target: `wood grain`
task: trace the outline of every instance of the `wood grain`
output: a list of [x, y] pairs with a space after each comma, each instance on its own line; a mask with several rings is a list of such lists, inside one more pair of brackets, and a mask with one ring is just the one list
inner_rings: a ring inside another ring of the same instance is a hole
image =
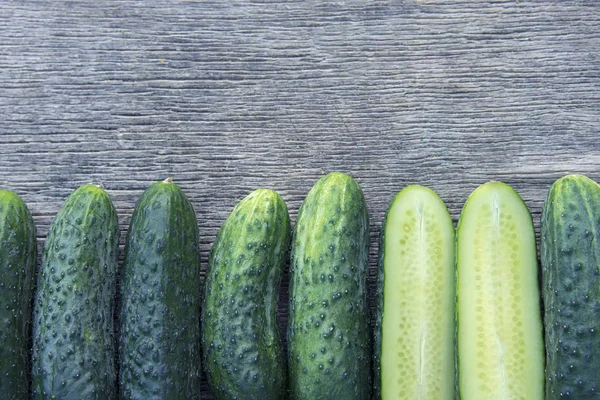
[[[319, 1], [87, 1], [52, 2], [39, 0], [6, 2], [0, 10], [0, 186], [19, 192], [33, 211], [41, 246], [50, 222], [69, 193], [84, 182], [104, 183], [118, 210], [123, 239], [136, 200], [151, 182], [171, 175], [194, 203], [199, 218], [203, 270], [217, 229], [236, 203], [255, 187], [275, 188], [287, 202], [293, 220], [308, 189], [323, 174], [334, 169], [350, 173], [362, 184], [369, 206], [371, 222], [370, 284], [374, 285], [378, 229], [391, 196], [410, 182], [433, 187], [446, 202], [455, 221], [468, 194], [486, 180], [502, 180], [516, 187], [531, 209], [538, 233], [541, 206], [552, 181], [567, 173], [579, 172], [600, 181], [600, 5], [594, 1], [470, 1], [412, 0], [323, 2]], [[285, 325], [286, 303], [282, 301], [280, 312]], [[288, 282], [284, 280], [282, 298], [286, 296]], [[212, 398], [204, 385], [205, 398]]]

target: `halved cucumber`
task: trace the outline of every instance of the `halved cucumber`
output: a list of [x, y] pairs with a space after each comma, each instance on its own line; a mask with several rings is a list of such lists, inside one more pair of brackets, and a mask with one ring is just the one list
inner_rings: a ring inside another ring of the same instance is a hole
[[457, 234], [458, 353], [459, 359], [459, 388], [462, 399], [514, 399], [531, 400], [542, 399], [544, 394], [544, 363], [541, 315], [539, 299], [537, 255], [534, 230], [530, 213], [519, 195], [508, 185], [497, 182], [490, 182], [481, 186], [472, 193], [465, 204], [459, 222]]
[[378, 304], [375, 357], [377, 399], [452, 399], [454, 395], [454, 348], [455, 327], [454, 320], [455, 282], [455, 234], [452, 220], [445, 205], [435, 192], [422, 186], [414, 185], [405, 188], [396, 195], [389, 207], [381, 234], [378, 286]]

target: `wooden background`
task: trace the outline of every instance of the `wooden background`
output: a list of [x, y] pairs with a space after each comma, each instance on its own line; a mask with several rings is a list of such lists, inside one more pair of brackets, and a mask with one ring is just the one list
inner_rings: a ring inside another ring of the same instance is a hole
[[[199, 217], [203, 271], [218, 228], [236, 203], [255, 187], [275, 188], [287, 202], [293, 220], [306, 193], [321, 175], [334, 169], [354, 175], [365, 191], [371, 218], [370, 283], [374, 283], [378, 231], [389, 200], [405, 185], [416, 182], [433, 188], [446, 202], [455, 221], [469, 192], [488, 180], [502, 180], [516, 187], [531, 209], [538, 232], [541, 206], [551, 183], [563, 174], [578, 172], [600, 180], [600, 4], [596, 1], [467, 1], [463, 0], [329, 1], [61, 1], [5, 1], [0, 8], [0, 186], [18, 192], [30, 207], [36, 223], [41, 247], [52, 219], [71, 190], [87, 182], [103, 183], [117, 206], [123, 238], [137, 197], [152, 182], [172, 175], [192, 201]], [[287, 304], [282, 300], [283, 323]]]

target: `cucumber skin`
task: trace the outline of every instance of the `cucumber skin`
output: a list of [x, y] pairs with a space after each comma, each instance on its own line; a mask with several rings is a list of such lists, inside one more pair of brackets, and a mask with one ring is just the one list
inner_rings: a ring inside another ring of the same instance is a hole
[[[384, 266], [385, 256], [385, 232], [389, 214], [395, 202], [405, 189], [410, 189], [411, 185], [396, 194], [389, 203], [380, 231], [378, 253], [378, 270], [376, 300], [376, 308], [374, 338], [373, 361], [374, 380], [373, 387], [373, 399], [381, 399], [381, 357], [382, 335], [384, 307], [384, 298], [385, 276]], [[456, 359], [456, 335], [454, 339], [455, 347], [455, 361]], [[439, 197], [434, 191], [430, 191], [437, 197]], [[455, 395], [458, 389], [455, 386]], [[453, 224], [451, 229], [455, 231]], [[456, 375], [456, 364], [454, 374]], [[425, 188], [427, 191], [432, 189]]]
[[177, 185], [166, 181], [152, 184], [138, 200], [127, 235], [124, 263], [122, 269], [119, 348], [120, 382], [120, 399], [188, 399], [200, 397], [200, 301], [199, 297], [200, 281], [199, 236], [195, 212], [189, 200]]
[[371, 392], [371, 335], [366, 295], [369, 237], [367, 208], [362, 191], [356, 182], [348, 175], [333, 172], [323, 177], [316, 183], [307, 196], [299, 211], [292, 241], [290, 292], [290, 310], [288, 328], [288, 363], [290, 370], [290, 399], [369, 399]]
[[11, 400], [29, 398], [29, 386], [31, 367], [29, 359], [29, 342], [31, 322], [32, 301], [37, 252], [36, 237], [36, 230], [30, 212], [21, 198], [14, 193], [6, 190], [0, 190], [0, 305], [0, 344], [0, 386], [2, 397]]
[[93, 185], [84, 185], [73, 192], [64, 203], [51, 225], [45, 245], [42, 262], [37, 281], [37, 291], [34, 310], [33, 345], [33, 398], [88, 399], [112, 399], [116, 395], [114, 328], [114, 301], [116, 290], [117, 257], [119, 236], [117, 214], [110, 199], [105, 191]]
[[287, 369], [276, 317], [278, 289], [288, 252], [291, 230], [287, 207], [283, 200], [275, 191], [259, 189], [250, 194], [236, 206], [219, 231], [211, 251], [205, 289], [204, 304], [202, 314], [202, 336], [204, 363], [209, 381], [216, 399], [287, 399]]
[[600, 187], [589, 178], [579, 175], [567, 175], [554, 183], [549, 191], [542, 213], [541, 242], [541, 251], [546, 349], [546, 399], [556, 399], [568, 397], [576, 399], [600, 399], [600, 215]]

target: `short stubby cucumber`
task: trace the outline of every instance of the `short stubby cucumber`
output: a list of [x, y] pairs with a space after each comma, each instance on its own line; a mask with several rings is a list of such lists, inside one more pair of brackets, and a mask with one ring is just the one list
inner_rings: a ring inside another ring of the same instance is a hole
[[46, 239], [41, 268], [38, 272], [33, 324], [33, 399], [114, 399], [116, 392], [114, 329], [114, 301], [116, 293], [116, 281], [119, 234], [116, 211], [108, 195], [102, 188], [89, 184], [77, 189], [67, 198], [51, 225]]
[[153, 184], [146, 190], [136, 204], [127, 235], [124, 262], [121, 274], [121, 287], [119, 356], [120, 398], [125, 399], [170, 399], [197, 399], [200, 395], [200, 271], [199, 234], [195, 212], [192, 205], [182, 191], [171, 179]]
[[537, 255], [534, 228], [529, 210], [518, 194], [508, 185], [498, 182], [489, 182], [476, 189], [469, 197], [461, 213], [457, 231], [457, 274], [458, 358], [460, 396], [462, 400], [500, 399], [533, 400], [544, 399], [544, 369], [542, 327], [539, 292]]
[[251, 193], [237, 205], [220, 229], [211, 251], [205, 289], [202, 317], [202, 337], [204, 362], [209, 382], [217, 399], [239, 399], [252, 400], [287, 399], [286, 380], [287, 370], [276, 316], [278, 288], [287, 257], [291, 231], [287, 208], [282, 198], [273, 190], [259, 189]]
[[371, 391], [371, 351], [369, 319], [367, 301], [367, 276], [369, 237], [368, 230], [368, 213], [363, 194], [358, 184], [348, 175], [334, 172], [322, 177], [312, 188], [299, 210], [292, 243], [290, 290], [290, 306], [288, 328], [288, 359], [290, 382], [290, 398], [311, 400], [328, 399], [369, 399]]
[[568, 175], [558, 180], [552, 185], [543, 209], [541, 225], [541, 256], [545, 315], [546, 363], [546, 399], [600, 399], [600, 186], [589, 178], [579, 175]]
[[391, 202], [381, 231], [379, 253], [378, 296], [374, 351], [375, 387], [376, 399], [453, 399], [455, 394], [454, 373], [455, 355], [455, 307], [455, 234], [453, 222], [443, 201], [430, 189], [412, 184], [399, 192]]
[[36, 263], [36, 230], [30, 212], [21, 198], [16, 194], [7, 190], [0, 190], [0, 344], [0, 397], [11, 400], [16, 400], [29, 398], [30, 367], [29, 356], [29, 345], [31, 312], [34, 278]]

